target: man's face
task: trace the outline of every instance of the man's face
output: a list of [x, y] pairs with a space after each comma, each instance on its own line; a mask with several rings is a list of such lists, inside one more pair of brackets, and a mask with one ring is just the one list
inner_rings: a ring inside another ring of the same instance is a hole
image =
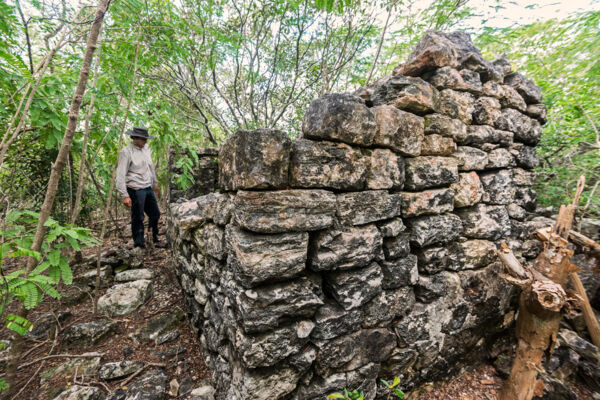
[[140, 148], [143, 148], [145, 145], [147, 141], [147, 139], [146, 138], [134, 137], [132, 139], [134, 145]]

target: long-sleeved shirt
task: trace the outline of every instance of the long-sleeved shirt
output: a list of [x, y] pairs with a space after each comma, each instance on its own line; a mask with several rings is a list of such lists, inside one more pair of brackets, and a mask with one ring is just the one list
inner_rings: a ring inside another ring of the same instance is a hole
[[137, 190], [149, 187], [157, 187], [157, 180], [155, 171], [152, 160], [150, 149], [146, 146], [140, 149], [132, 143], [121, 150], [120, 149], [117, 170], [116, 185], [117, 191], [122, 198], [128, 198], [127, 187]]

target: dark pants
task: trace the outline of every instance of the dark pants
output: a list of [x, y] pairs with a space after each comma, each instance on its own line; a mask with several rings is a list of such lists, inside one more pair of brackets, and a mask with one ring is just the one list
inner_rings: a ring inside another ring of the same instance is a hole
[[134, 247], [144, 246], [144, 212], [148, 215], [149, 221], [149, 227], [152, 228], [153, 239], [156, 243], [158, 240], [158, 222], [160, 217], [160, 213], [155, 195], [153, 191], [150, 187], [137, 190], [127, 187], [127, 191], [132, 201], [131, 214], [131, 219], [132, 235], [134, 243]]

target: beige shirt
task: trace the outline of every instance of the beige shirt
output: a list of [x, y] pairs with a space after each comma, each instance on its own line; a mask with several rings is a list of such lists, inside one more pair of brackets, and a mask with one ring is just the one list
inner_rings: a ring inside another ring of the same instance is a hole
[[119, 156], [117, 170], [116, 185], [117, 191], [122, 198], [128, 198], [127, 187], [137, 190], [149, 187], [157, 187], [157, 180], [150, 149], [146, 146], [140, 149], [132, 143], [119, 151]]

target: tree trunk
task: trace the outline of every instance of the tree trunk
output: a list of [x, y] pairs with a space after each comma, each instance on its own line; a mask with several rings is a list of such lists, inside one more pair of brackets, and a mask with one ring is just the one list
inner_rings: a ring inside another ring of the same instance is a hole
[[[117, 149], [120, 150], [128, 116], [130, 110], [133, 97], [135, 93], [136, 80], [138, 65], [138, 61], [140, 38], [140, 30], [138, 27], [138, 34], [135, 52], [134, 68], [130, 92], [126, 108], [124, 117], [119, 135], [119, 139]], [[115, 163], [112, 174], [105, 209], [103, 214], [100, 238], [103, 240], [106, 229], [106, 221], [108, 218], [114, 188], [117, 165]], [[103, 241], [98, 247], [96, 265], [97, 270], [96, 285], [94, 292], [94, 314], [97, 314], [97, 304], [99, 296], [100, 277], [101, 255], [103, 248]]]
[[[52, 210], [58, 187], [59, 179], [66, 163], [75, 131], [82, 99], [86, 89], [91, 64], [101, 26], [111, 0], [99, 0], [98, 5], [88, 38], [77, 86], [71, 104], [68, 121], [61, 146], [55, 162], [52, 167], [44, 201], [41, 208], [39, 220], [36, 229], [32, 247], [33, 251], [40, 251], [46, 231], [44, 225], [48, 219]], [[9, 396], [14, 394], [16, 369], [23, 340], [21, 336], [15, 335], [9, 356], [6, 373], [7, 382], [11, 385], [9, 390], [4, 392]], [[28, 275], [36, 265], [35, 258], [29, 257], [26, 270]], [[18, 314], [23, 317], [27, 317], [27, 311], [21, 302]]]
[[517, 348], [510, 375], [503, 387], [500, 396], [500, 400], [530, 400], [536, 395], [540, 395], [544, 384], [536, 378], [541, 368], [543, 356], [549, 356], [553, 350], [562, 314], [572, 310], [577, 299], [569, 295], [565, 289], [570, 274], [576, 268], [568, 261], [574, 252], [567, 247], [570, 229], [573, 223], [575, 207], [583, 190], [584, 178], [581, 176], [573, 204], [561, 207], [558, 217], [541, 254], [533, 261], [533, 268], [522, 267], [505, 244], [497, 254], [511, 276], [503, 276], [506, 280], [522, 288], [519, 303], [519, 311], [516, 327]]

